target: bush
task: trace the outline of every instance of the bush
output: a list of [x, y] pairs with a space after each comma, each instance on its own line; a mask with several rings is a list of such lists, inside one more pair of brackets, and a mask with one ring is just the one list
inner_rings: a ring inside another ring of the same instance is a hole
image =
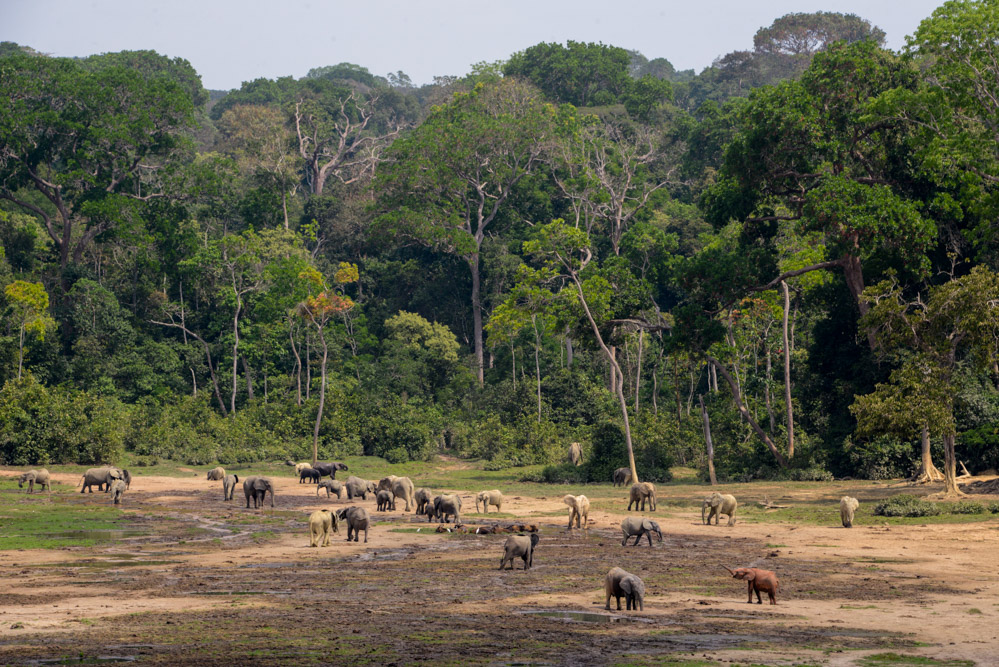
[[933, 516], [941, 514], [941, 508], [936, 504], [908, 494], [899, 494], [883, 501], [874, 508], [874, 515], [889, 517], [915, 517]]
[[854, 442], [848, 437], [844, 443], [844, 448], [857, 476], [862, 478], [875, 480], [894, 479], [908, 476], [913, 468], [919, 464], [918, 452], [913, 442], [900, 440], [891, 436], [881, 436], [868, 440]]
[[389, 464], [397, 464], [406, 462], [410, 460], [409, 453], [404, 449], [400, 447], [396, 448], [390, 449], [383, 453], [383, 457]]
[[815, 481], [826, 482], [833, 481], [834, 477], [830, 472], [820, 465], [813, 464], [807, 467], [787, 469], [779, 471], [775, 476], [776, 479], [782, 481], [794, 481], [798, 482], [809, 481]]
[[528, 473], [521, 476], [520, 481], [553, 484], [582, 484], [589, 481], [586, 466], [576, 466], [570, 463], [563, 463], [556, 465], [550, 465], [545, 467], [539, 471]]
[[952, 505], [950, 509], [950, 513], [955, 514], [983, 514], [987, 512], [986, 506], [982, 503], [975, 501], [961, 501]]
[[994, 514], [999, 514], [999, 502], [991, 502], [987, 507], [988, 511]]

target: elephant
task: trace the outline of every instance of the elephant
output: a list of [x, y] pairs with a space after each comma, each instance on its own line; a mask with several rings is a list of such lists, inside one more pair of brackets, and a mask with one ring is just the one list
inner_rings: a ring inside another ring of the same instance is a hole
[[327, 509], [321, 509], [312, 513], [309, 518], [309, 523], [311, 536], [310, 547], [323, 547], [330, 546], [331, 533], [339, 533], [338, 528], [338, 518], [336, 514]]
[[847, 496], [841, 497], [840, 508], [842, 525], [846, 528], [851, 528], [855, 513], [859, 506], [859, 501], [855, 498]]
[[384, 489], [378, 491], [376, 494], [376, 511], [387, 511], [392, 508], [392, 493]]
[[390, 491], [392, 487], [392, 484], [398, 477], [394, 475], [389, 475], [381, 479], [380, 479], [377, 485], [377, 490], [386, 490]]
[[365, 544], [368, 540], [368, 532], [370, 525], [369, 515], [365, 509], [360, 507], [349, 507], [338, 510], [337, 515], [340, 520], [346, 521], [347, 529], [347, 541], [358, 541], [360, 530], [365, 531]]
[[359, 497], [366, 500], [366, 494], [374, 492], [373, 483], [354, 476], [349, 476], [344, 484], [347, 494], [348, 499]]
[[416, 514], [421, 515], [425, 514], [428, 504], [431, 504], [432, 500], [432, 492], [426, 488], [422, 487], [415, 490], [414, 497], [416, 504]]
[[491, 490], [489, 491], [482, 491], [477, 494], [476, 499], [476, 512], [480, 512], [479, 507], [481, 501], [483, 513], [488, 513], [488, 506], [492, 505], [496, 507], [497, 511], [501, 511], [503, 495], [499, 490]]
[[449, 515], [453, 517], [453, 523], [457, 525], [461, 524], [460, 511], [462, 504], [461, 498], [457, 495], [441, 495], [434, 498], [434, 512], [440, 522], [447, 523]]
[[239, 481], [238, 475], [234, 474], [227, 474], [223, 482], [224, 501], [231, 501], [233, 498], [234, 489]]
[[294, 466], [296, 476], [300, 476], [302, 470], [306, 468], [310, 468], [312, 467], [310, 463], [303, 462], [299, 463], [295, 463], [288, 461], [287, 464]]
[[252, 476], [245, 479], [243, 483], [244, 494], [246, 498], [247, 508], [250, 507], [251, 496], [254, 503], [254, 510], [262, 507], [266, 499], [267, 492], [270, 491], [271, 497], [271, 507], [274, 508], [274, 487], [270, 478]]
[[610, 600], [612, 596], [616, 598], [617, 610], [621, 610], [620, 600], [623, 595], [626, 600], [626, 610], [643, 610], [645, 589], [644, 582], [638, 577], [618, 567], [615, 567], [608, 571], [605, 580], [605, 592], [606, 596], [605, 609], [610, 610]]
[[[730, 518], [727, 525], [732, 526], [736, 523], [735, 515], [737, 508], [737, 501], [735, 497], [729, 494], [720, 494], [716, 492], [702, 501], [702, 522], [710, 525], [712, 516], [715, 518], [715, 525], [718, 525], [719, 518], [721, 514], [725, 514]], [[711, 509], [710, 510], [705, 521], [705, 511]]]
[[514, 569], [514, 559], [519, 557], [523, 559], [524, 563], [524, 570], [529, 569], [533, 564], [533, 555], [538, 542], [540, 538], [535, 532], [529, 536], [523, 535], [509, 536], [504, 545], [504, 554], [499, 569], [503, 571], [505, 563], [510, 562], [510, 570]]
[[28, 483], [28, 488], [27, 493], [33, 493], [33, 488], [36, 483], [43, 489], [51, 493], [51, 488], [50, 473], [44, 468], [37, 470], [30, 470], [21, 475], [18, 482], [19, 488], [23, 488], [24, 483]]
[[126, 490], [130, 489], [131, 477], [130, 472], [126, 469], [122, 469], [122, 478], [125, 482], [126, 486]]
[[437, 511], [436, 509], [439, 505], [440, 499], [444, 496], [438, 495], [426, 504], [424, 511], [428, 518], [428, 522], [432, 522], [437, 516]]
[[331, 493], [336, 494], [337, 498], [340, 499], [344, 491], [344, 485], [340, 481], [334, 480], [324, 480], [317, 485], [316, 493], [318, 498], [320, 490], [326, 489], [328, 499]]
[[634, 504], [635, 509], [639, 511], [639, 503], [641, 503], [641, 511], [645, 511], [645, 504], [648, 499], [650, 506], [650, 511], [656, 511], [656, 492], [655, 487], [652, 483], [646, 482], [634, 483], [630, 488], [630, 500], [627, 508], [629, 512]]
[[588, 520], [589, 500], [585, 495], [574, 496], [570, 494], [563, 497], [563, 502], [570, 507], [568, 529], [571, 530], [573, 521], [575, 519], [577, 528], [585, 528]]
[[223, 467], [219, 466], [209, 470], [205, 478], [210, 481], [220, 481], [224, 479], [226, 472]]
[[650, 548], [652, 547], [652, 534], [657, 534], [659, 543], [663, 541], [661, 529], [657, 522], [641, 517], [627, 517], [622, 521], [621, 526], [623, 535], [622, 546], [626, 546], [628, 539], [632, 536], [636, 536], [633, 546], [637, 546], [640, 540], [643, 535], [647, 537]]
[[309, 467], [301, 470], [299, 484], [304, 483], [307, 481], [318, 484], [322, 476], [318, 470]]
[[333, 461], [335, 462], [316, 462], [311, 467], [320, 472], [320, 476], [327, 476], [333, 479], [337, 471], [343, 470], [344, 471], [348, 470], [348, 466], [340, 462]]
[[123, 495], [126, 489], [126, 482], [122, 479], [115, 479], [110, 486], [110, 490], [113, 504], [116, 505], [120, 504]]
[[582, 454], [580, 446], [578, 442], [574, 442], [570, 444], [568, 452], [568, 461], [575, 466], [581, 465], [582, 461]]
[[396, 509], [396, 499], [400, 497], [404, 499], [406, 512], [410, 511], [410, 505], [416, 506], [414, 487], [413, 483], [409, 477], [396, 477], [392, 480], [389, 490], [392, 496], [391, 503], [391, 507], [393, 511]]
[[81, 479], [82, 484], [81, 493], [85, 491], [92, 493], [92, 486], [97, 485], [100, 490], [104, 490], [105, 484], [109, 491], [111, 483], [115, 480], [123, 477], [121, 470], [108, 466], [97, 468], [91, 468], [86, 471]]
[[758, 604], [762, 604], [760, 591], [767, 593], [771, 605], [776, 605], [776, 594], [779, 588], [779, 581], [776, 574], [772, 571], [755, 568], [742, 568], [732, 569], [722, 566], [732, 574], [734, 578], [747, 581], [748, 592], [749, 598], [747, 602], [752, 605], [752, 595], [755, 591]]
[[632, 476], [629, 468], [623, 468], [623, 467], [615, 470], [612, 475], [613, 486], [625, 486], [632, 482]]

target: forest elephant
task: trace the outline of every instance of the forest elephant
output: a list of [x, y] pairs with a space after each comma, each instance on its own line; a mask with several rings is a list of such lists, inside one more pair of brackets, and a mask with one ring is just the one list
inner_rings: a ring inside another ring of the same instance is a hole
[[412, 480], [408, 477], [396, 477], [392, 482], [388, 490], [392, 496], [391, 501], [391, 509], [396, 511], [396, 499], [401, 498], [405, 501], [405, 507], [404, 511], [409, 512], [411, 503], [415, 509], [416, 504], [414, 486]]
[[455, 525], [461, 524], [460, 515], [460, 511], [462, 504], [461, 498], [457, 495], [441, 495], [434, 498], [434, 511], [436, 516], [441, 523], [447, 523], [449, 516], [453, 517], [453, 521]]
[[322, 476], [319, 471], [310, 467], [308, 467], [301, 470], [299, 474], [300, 479], [298, 483], [314, 483], [318, 484]]
[[[736, 520], [735, 516], [737, 508], [737, 500], [733, 495], [727, 494], [720, 494], [716, 492], [703, 500], [702, 505], [702, 522], [710, 525], [712, 517], [715, 517], [715, 525], [718, 525], [719, 518], [721, 514], [726, 514], [729, 518], [727, 525], [731, 526], [735, 525]], [[705, 512], [708, 511], [708, 513], [705, 520]]]
[[337, 515], [339, 519], [346, 522], [347, 528], [347, 541], [359, 541], [359, 534], [362, 529], [365, 533], [365, 544], [368, 540], [368, 532], [370, 525], [370, 520], [367, 511], [361, 507], [349, 507], [338, 510]]
[[122, 469], [122, 478], [124, 481], [126, 486], [126, 490], [130, 489], [131, 477], [130, 472], [126, 469]]
[[492, 505], [496, 507], [497, 511], [501, 511], [501, 508], [503, 500], [503, 494], [498, 490], [480, 491], [476, 497], [476, 512], [480, 512], [480, 501], [481, 503], [483, 513], [488, 513], [488, 506]]
[[751, 605], [754, 591], [759, 605], [763, 603], [759, 592], [767, 592], [771, 606], [776, 604], [776, 594], [779, 588], [779, 582], [776, 574], [772, 571], [755, 568], [742, 568], [732, 569], [722, 566], [732, 574], [734, 578], [747, 581], [749, 598], [747, 602]]
[[431, 491], [426, 488], [422, 487], [415, 490], [414, 497], [416, 504], [416, 509], [415, 511], [417, 515], [422, 515], [426, 513], [427, 505], [432, 503], [433, 496]]
[[627, 510], [631, 511], [633, 504], [636, 510], [639, 510], [639, 504], [641, 504], [641, 511], [645, 511], [645, 505], [648, 500], [650, 507], [650, 511], [656, 511], [656, 492], [655, 487], [652, 483], [646, 482], [634, 483], [630, 488], [630, 500]]
[[206, 479], [209, 481], [220, 481], [224, 479], [226, 472], [223, 467], [217, 466], [207, 472]]
[[357, 497], [365, 500], [368, 493], [373, 493], [373, 483], [358, 477], [351, 475], [344, 481], [344, 487], [347, 492], [347, 497], [351, 500]]
[[343, 483], [334, 479], [329, 480], [324, 480], [317, 485], [316, 493], [318, 497], [321, 490], [325, 489], [327, 493], [327, 498], [329, 498], [331, 493], [335, 494], [339, 500], [342, 496], [345, 489]]
[[376, 497], [376, 511], [387, 511], [391, 509], [392, 505], [392, 493], [383, 489], [377, 492]]
[[231, 501], [233, 498], [234, 490], [239, 481], [238, 475], [234, 474], [228, 474], [223, 481], [223, 494], [224, 492], [223, 501]]
[[24, 473], [19, 477], [18, 484], [19, 488], [23, 488], [23, 484], [28, 483], [28, 488], [27, 493], [32, 493], [36, 483], [42, 488], [47, 490], [51, 494], [51, 484], [49, 471], [44, 468], [37, 470], [32, 469]]
[[647, 537], [649, 546], [652, 547], [652, 535], [657, 534], [659, 543], [663, 541], [661, 530], [658, 522], [640, 517], [627, 517], [622, 521], [621, 526], [623, 535], [622, 546], [626, 546], [628, 539], [632, 536], [636, 537], [633, 546], [637, 546], [643, 535]]
[[622, 467], [615, 470], [612, 474], [613, 487], [629, 485], [632, 481], [631, 469]]
[[122, 479], [115, 479], [110, 486], [110, 491], [112, 499], [112, 503], [116, 505], [120, 504], [124, 493], [126, 489], [126, 482]]
[[251, 497], [253, 500], [255, 509], [261, 508], [265, 501], [268, 490], [271, 495], [271, 507], [274, 508], [274, 489], [273, 484], [270, 478], [252, 476], [245, 479], [243, 483], [243, 487], [246, 500], [246, 507], [249, 508]]
[[326, 476], [334, 478], [337, 471], [347, 471], [349, 466], [337, 461], [331, 462], [317, 462], [310, 467], [320, 472], [321, 477]]
[[330, 545], [331, 533], [338, 533], [338, 516], [328, 509], [321, 509], [312, 513], [309, 518], [310, 534], [311, 534], [310, 547], [325, 547]]
[[608, 571], [605, 580], [605, 592], [606, 596], [605, 609], [610, 610], [610, 597], [616, 597], [617, 610], [621, 610], [621, 596], [625, 597], [626, 603], [626, 610], [632, 610], [639, 611], [643, 609], [645, 589], [644, 582], [638, 577], [618, 567], [615, 567]]
[[522, 558], [524, 562], [524, 570], [529, 569], [533, 564], [533, 554], [540, 538], [537, 533], [533, 533], [529, 536], [523, 535], [509, 536], [504, 545], [504, 554], [499, 569], [503, 571], [505, 563], [510, 562], [510, 570], [514, 569], [514, 558]]
[[377, 490], [385, 490], [390, 491], [392, 487], [392, 484], [398, 477], [394, 475], [388, 475], [378, 481]]
[[578, 442], [574, 442], [570, 444], [568, 451], [568, 462], [575, 466], [581, 465], [582, 461], [582, 453], [581, 448]]
[[81, 493], [85, 491], [92, 493], [92, 486], [96, 485], [101, 490], [105, 490], [105, 484], [108, 491], [112, 482], [117, 479], [122, 479], [122, 472], [118, 468], [107, 466], [98, 468], [90, 468], [84, 473], [81, 479], [82, 482]]
[[855, 513], [859, 506], [859, 501], [855, 498], [847, 496], [841, 497], [840, 508], [842, 525], [846, 528], [851, 528], [853, 523]]
[[588, 499], [585, 495], [574, 496], [570, 494], [563, 497], [563, 501], [569, 508], [569, 515], [568, 530], [572, 529], [573, 520], [575, 520], [577, 528], [585, 528], [588, 520], [588, 514], [590, 503]]
[[306, 462], [302, 462], [298, 463], [293, 463], [295, 470], [295, 475], [300, 476], [301, 471], [306, 468], [312, 468], [311, 464]]

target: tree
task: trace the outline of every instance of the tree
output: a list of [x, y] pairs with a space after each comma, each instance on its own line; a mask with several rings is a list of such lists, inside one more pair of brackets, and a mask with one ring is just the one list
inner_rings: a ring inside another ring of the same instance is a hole
[[863, 296], [871, 305], [861, 324], [873, 330], [880, 353], [899, 362], [887, 383], [879, 384], [873, 393], [857, 398], [851, 410], [857, 418], [859, 428], [864, 432], [892, 431], [914, 433], [931, 428], [940, 433], [944, 441], [945, 457], [944, 476], [947, 495], [960, 495], [956, 480], [955, 372], [960, 362], [988, 370], [999, 351], [999, 275], [983, 266], [976, 266], [967, 274], [930, 289], [925, 301], [920, 297], [909, 299], [901, 286], [894, 277], [868, 289]]
[[451, 103], [438, 108], [410, 135], [396, 142], [388, 153], [389, 160], [380, 171], [375, 186], [381, 197], [381, 224], [397, 236], [459, 256], [466, 261], [472, 276], [471, 302], [476, 370], [480, 386], [484, 381], [483, 326], [481, 296], [481, 251], [483, 242], [506, 207], [518, 183], [541, 167], [559, 132], [559, 110], [539, 100], [534, 88], [513, 80], [505, 80], [494, 86], [479, 85], [469, 93], [459, 93]]
[[321, 364], [321, 386], [319, 402], [313, 434], [313, 465], [318, 461], [318, 439], [325, 403], [327, 380], [328, 345], [326, 334], [329, 323], [343, 311], [353, 307], [354, 303], [350, 298], [337, 291], [342, 285], [358, 281], [358, 270], [355, 264], [342, 263], [334, 276], [332, 287], [319, 271], [313, 268], [303, 271], [299, 278], [308, 285], [310, 294], [297, 308], [298, 315], [310, 326], [316, 329], [322, 344], [323, 354]]
[[508, 77], [520, 77], [540, 89], [549, 99], [582, 107], [615, 103], [628, 88], [631, 82], [629, 71], [631, 57], [625, 49], [597, 43], [576, 42], [569, 40], [564, 47], [557, 43], [540, 43], [513, 55], [503, 68], [503, 74]]
[[19, 332], [18, 363], [18, 381], [22, 377], [24, 342], [26, 333], [33, 333], [39, 340], [43, 340], [46, 330], [55, 324], [53, 319], [48, 315], [49, 297], [42, 283], [33, 283], [21, 280], [15, 280], [6, 286], [4, 291], [8, 304], [11, 319], [17, 327]]
[[147, 77], [133, 69], [113, 64], [89, 71], [72, 59], [12, 55], [3, 58], [0, 70], [0, 97], [8, 101], [0, 111], [0, 124], [4, 129], [0, 153], [0, 197], [37, 216], [55, 245], [64, 277], [63, 290], [68, 290], [65, 273], [71, 259], [78, 263], [94, 239], [130, 218], [142, 202], [165, 195], [159, 175], [187, 141], [181, 134], [193, 121], [193, 106], [190, 93], [172, 77], [164, 75]]

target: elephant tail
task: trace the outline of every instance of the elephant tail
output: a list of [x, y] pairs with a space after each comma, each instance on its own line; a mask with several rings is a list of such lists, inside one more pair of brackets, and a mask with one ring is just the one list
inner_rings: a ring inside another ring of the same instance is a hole
[[81, 476], [80, 480], [76, 486], [77, 487], [82, 487], [83, 483], [86, 478], [86, 475], [82, 475], [84, 476]]

